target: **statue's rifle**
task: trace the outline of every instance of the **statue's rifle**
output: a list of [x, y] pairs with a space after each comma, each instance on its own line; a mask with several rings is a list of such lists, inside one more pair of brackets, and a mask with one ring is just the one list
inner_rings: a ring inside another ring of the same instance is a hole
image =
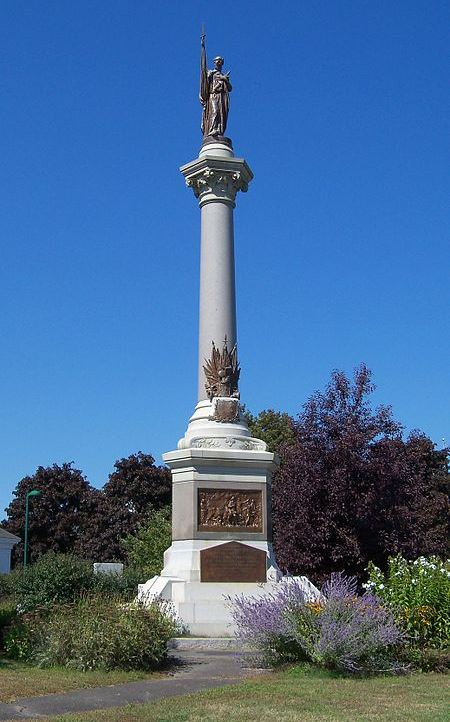
[[202, 23], [201, 46], [201, 52], [200, 75], [200, 92], [199, 94], [200, 100], [203, 105], [207, 102], [208, 96], [207, 68], [206, 54], [205, 43], [205, 36], [204, 26]]

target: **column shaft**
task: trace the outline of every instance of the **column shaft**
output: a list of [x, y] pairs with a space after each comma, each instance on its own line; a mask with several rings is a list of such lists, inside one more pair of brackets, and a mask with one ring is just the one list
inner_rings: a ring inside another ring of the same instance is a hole
[[230, 351], [236, 342], [236, 310], [233, 217], [233, 203], [221, 200], [205, 202], [201, 209], [201, 247], [200, 270], [199, 327], [198, 388], [198, 401], [206, 399], [204, 364], [211, 354], [212, 342], [221, 348], [226, 335]]

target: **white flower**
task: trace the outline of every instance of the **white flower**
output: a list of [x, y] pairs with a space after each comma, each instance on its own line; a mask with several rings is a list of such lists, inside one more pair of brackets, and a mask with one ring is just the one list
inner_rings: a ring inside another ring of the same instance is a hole
[[374, 582], [373, 581], [369, 581], [366, 583], [362, 584], [362, 587], [367, 590], [371, 590], [372, 589], [376, 586]]
[[385, 588], [385, 585], [384, 584], [380, 584], [379, 587], [380, 590]]

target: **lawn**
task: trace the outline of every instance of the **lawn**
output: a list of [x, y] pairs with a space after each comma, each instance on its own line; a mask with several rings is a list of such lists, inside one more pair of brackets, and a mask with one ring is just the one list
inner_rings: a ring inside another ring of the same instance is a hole
[[40, 668], [19, 662], [0, 659], [0, 702], [9, 702], [22, 697], [50, 694], [56, 692], [62, 692], [80, 688], [103, 686], [119, 683], [149, 678], [152, 674], [144, 672], [129, 672], [119, 671], [103, 672], [99, 671], [81, 672], [64, 668]]
[[46, 722], [448, 722], [448, 710], [450, 702], [450, 677], [436, 674], [419, 674], [406, 677], [381, 677], [369, 679], [356, 679], [340, 678], [324, 672], [295, 669], [261, 676], [232, 687], [221, 688], [183, 697], [171, 698], [158, 702], [88, 713], [66, 715], [46, 718]]

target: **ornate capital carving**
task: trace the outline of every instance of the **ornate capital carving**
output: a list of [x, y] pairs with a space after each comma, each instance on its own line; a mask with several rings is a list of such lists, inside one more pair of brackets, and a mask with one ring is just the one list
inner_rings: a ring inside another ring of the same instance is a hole
[[193, 189], [194, 194], [199, 200], [200, 206], [210, 202], [219, 201], [228, 203], [234, 206], [236, 195], [238, 191], [246, 192], [253, 175], [245, 160], [233, 157], [225, 158], [206, 156], [198, 159], [182, 167], [181, 171], [185, 177], [187, 186]]
[[203, 200], [223, 200], [228, 202], [234, 204], [237, 192], [240, 190], [244, 192], [248, 191], [248, 183], [244, 178], [240, 171], [233, 171], [213, 170], [207, 167], [207, 169], [193, 176], [186, 178], [186, 185], [192, 188], [196, 198]]

